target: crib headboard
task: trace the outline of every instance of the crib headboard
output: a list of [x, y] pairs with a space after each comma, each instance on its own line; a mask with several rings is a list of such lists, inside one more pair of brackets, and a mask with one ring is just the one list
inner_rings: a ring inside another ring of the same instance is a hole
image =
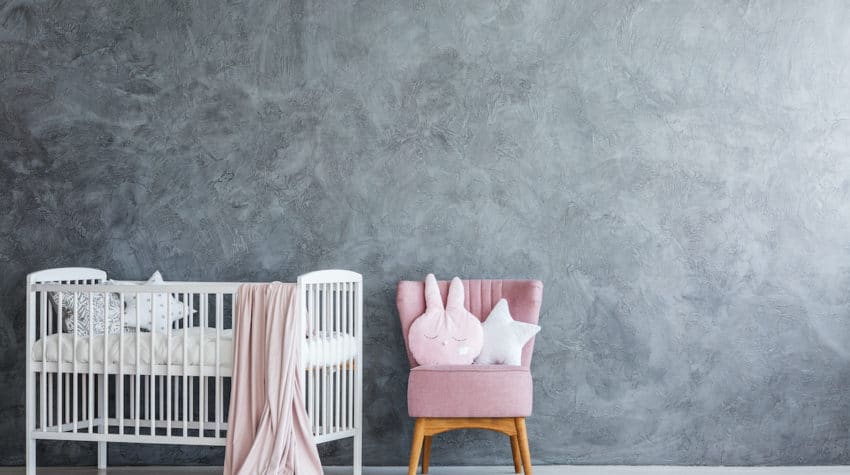
[[63, 268], [58, 268], [42, 270], [31, 273], [27, 276], [27, 284], [54, 282], [58, 282], [79, 283], [79, 284], [100, 282], [106, 280], [107, 275], [105, 271], [98, 269], [82, 267], [67, 267]]

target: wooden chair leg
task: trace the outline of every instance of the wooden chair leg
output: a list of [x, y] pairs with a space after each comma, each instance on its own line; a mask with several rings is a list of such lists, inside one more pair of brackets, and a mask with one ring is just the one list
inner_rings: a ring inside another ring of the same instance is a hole
[[515, 418], [516, 426], [523, 467], [525, 475], [532, 475], [532, 469], [530, 453], [528, 442], [527, 430], [526, 429], [525, 418]]
[[522, 473], [521, 462], [521, 458], [519, 445], [517, 436], [513, 435], [515, 436], [510, 436], [511, 445], [512, 449], [512, 454], [515, 472], [518, 474]]
[[416, 473], [424, 441], [425, 426], [426, 422], [423, 418], [417, 418], [415, 424], [408, 468], [408, 475], [416, 475]]
[[430, 458], [431, 452], [432, 436], [425, 436], [424, 439], [424, 445], [422, 459], [422, 474], [428, 474], [429, 470]]

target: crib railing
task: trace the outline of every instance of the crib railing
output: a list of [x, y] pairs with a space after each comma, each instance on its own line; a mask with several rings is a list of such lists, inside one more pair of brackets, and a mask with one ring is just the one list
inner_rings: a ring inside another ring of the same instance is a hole
[[[98, 441], [98, 466], [106, 467], [106, 442], [160, 443], [196, 445], [224, 445], [226, 438], [232, 355], [233, 310], [239, 283], [170, 282], [156, 286], [140, 282], [107, 282], [103, 271], [76, 268], [44, 271], [29, 276], [27, 296], [27, 466], [35, 467], [35, 439]], [[356, 346], [354, 354], [347, 347], [341, 353], [355, 357], [329, 365], [315, 364], [304, 368], [302, 383], [309, 420], [317, 443], [354, 436], [354, 471], [359, 474], [362, 433], [361, 415], [362, 359], [362, 281], [360, 275], [349, 271], [317, 271], [298, 278], [299, 311], [306, 342], [318, 346], [318, 352], [340, 350], [328, 347], [334, 335], [350, 335], [355, 337], [339, 341]], [[104, 334], [97, 334], [93, 320], [88, 318], [88, 336], [63, 331], [63, 317], [69, 316], [72, 328], [77, 328], [84, 304], [90, 316], [100, 304], [105, 316], [117, 300], [119, 333], [109, 334], [110, 325], [104, 324]], [[128, 300], [149, 297], [163, 303], [165, 314], [171, 316], [174, 305], [183, 307], [183, 317], [160, 329], [155, 323], [155, 311], [151, 308], [149, 332], [142, 327], [146, 316], [137, 304], [133, 315], [123, 311]]]

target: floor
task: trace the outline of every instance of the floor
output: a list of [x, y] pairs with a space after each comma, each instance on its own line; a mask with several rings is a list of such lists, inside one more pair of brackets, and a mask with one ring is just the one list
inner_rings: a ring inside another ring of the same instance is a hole
[[[620, 466], [535, 466], [533, 472], [538, 475], [673, 475], [850, 475], [850, 466], [812, 467], [673, 467], [651, 466], [634, 467]], [[220, 468], [202, 467], [130, 467], [126, 468], [111, 468], [105, 471], [88, 468], [46, 468], [38, 470], [38, 475], [133, 475], [154, 473], [158, 475], [217, 475], [221, 473]], [[513, 474], [513, 467], [431, 467], [430, 474], [435, 475], [506, 475]], [[373, 467], [364, 469], [363, 475], [389, 475], [406, 474], [406, 467]], [[350, 468], [340, 467], [329, 467], [325, 469], [325, 475], [347, 475], [351, 473]], [[24, 475], [24, 468], [0, 467], [0, 475]]]

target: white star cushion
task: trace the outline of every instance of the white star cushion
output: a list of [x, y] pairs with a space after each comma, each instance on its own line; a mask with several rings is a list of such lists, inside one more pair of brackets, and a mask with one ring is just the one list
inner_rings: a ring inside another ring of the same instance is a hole
[[[136, 319], [137, 313], [139, 317], [138, 328], [151, 331], [153, 326], [157, 332], [164, 332], [175, 321], [182, 319], [188, 312], [187, 306], [173, 295], [163, 294], [139, 293], [127, 300], [127, 307], [125, 317], [125, 325], [135, 329], [137, 324]], [[145, 284], [160, 285], [165, 283], [159, 271], [156, 271]], [[193, 314], [197, 312], [193, 310]]]
[[477, 364], [490, 364], [521, 365], [522, 348], [541, 328], [537, 325], [515, 321], [509, 312], [508, 305], [506, 299], [501, 299], [496, 305], [482, 325], [484, 334], [482, 350], [475, 362]]

